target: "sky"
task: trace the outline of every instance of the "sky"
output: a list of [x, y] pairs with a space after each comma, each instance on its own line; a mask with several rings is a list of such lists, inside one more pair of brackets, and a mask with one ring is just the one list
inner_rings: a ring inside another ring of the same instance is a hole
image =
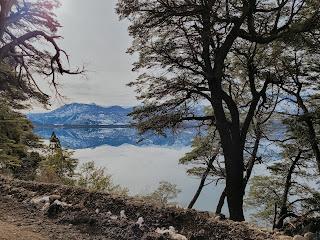
[[[126, 84], [135, 79], [137, 75], [131, 71], [134, 58], [125, 52], [132, 42], [127, 30], [128, 23], [124, 21], [120, 21], [115, 11], [116, 4], [117, 0], [63, 0], [61, 8], [56, 11], [59, 21], [63, 27], [58, 34], [64, 38], [59, 41], [60, 47], [67, 51], [70, 57], [70, 64], [73, 69], [84, 66], [86, 70], [85, 76], [66, 76], [60, 77], [60, 91], [66, 98], [62, 100], [56, 97], [53, 91], [40, 79], [42, 88], [48, 93], [53, 96], [52, 103], [52, 109], [67, 103], [77, 102], [82, 103], [95, 103], [99, 105], [108, 106], [112, 105], [131, 106], [137, 104], [134, 93], [134, 89], [127, 87]], [[33, 111], [42, 111], [41, 107], [34, 105]]]

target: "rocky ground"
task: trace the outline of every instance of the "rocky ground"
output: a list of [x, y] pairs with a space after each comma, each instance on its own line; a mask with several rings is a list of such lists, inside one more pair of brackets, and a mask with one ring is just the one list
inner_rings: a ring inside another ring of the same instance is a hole
[[226, 220], [219, 220], [206, 213], [202, 213], [191, 210], [172, 208], [165, 208], [133, 198], [109, 195], [104, 193], [95, 193], [82, 189], [49, 184], [45, 184], [15, 180], [0, 176], [0, 239], [14, 240], [19, 239], [29, 240], [34, 239], [115, 239], [119, 240], [126, 239], [151, 239], [202, 240], [222, 240], [235, 239], [243, 240], [292, 239], [277, 236], [265, 231], [260, 230], [246, 223], [236, 223]]

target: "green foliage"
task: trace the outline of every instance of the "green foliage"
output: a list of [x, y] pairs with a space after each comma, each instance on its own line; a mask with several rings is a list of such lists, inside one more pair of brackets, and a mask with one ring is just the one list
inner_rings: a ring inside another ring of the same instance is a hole
[[31, 166], [35, 166], [37, 161], [35, 158], [36, 153], [30, 153], [29, 151], [40, 146], [39, 138], [31, 132], [33, 128], [31, 123], [21, 114], [12, 110], [5, 101], [0, 99], [0, 166], [1, 170], [7, 172], [19, 175], [18, 173], [21, 172], [21, 167]]
[[100, 191], [110, 193], [115, 193], [125, 195], [127, 194], [128, 190], [119, 186], [120, 185], [114, 185], [111, 175], [107, 174], [104, 168], [99, 168], [94, 165], [94, 162], [87, 162], [80, 166], [77, 179], [75, 182], [76, 187], [77, 186], [86, 188], [92, 191]]
[[298, 216], [303, 216], [311, 210], [319, 208], [320, 199], [319, 193], [315, 187], [318, 176], [316, 170], [316, 164], [314, 160], [314, 156], [306, 134], [307, 128], [304, 123], [296, 119], [288, 119], [284, 121], [287, 127], [287, 131], [286, 136], [289, 140], [278, 144], [282, 150], [281, 154], [282, 158], [281, 160], [271, 164], [267, 168], [268, 172], [267, 176], [256, 176], [251, 180], [249, 193], [246, 199], [247, 206], [253, 209], [256, 213], [252, 215], [253, 219], [257, 221], [264, 221], [270, 225], [274, 219], [275, 211], [277, 212], [277, 220], [281, 218], [281, 209], [285, 209], [283, 214], [292, 213]]
[[72, 158], [73, 152], [68, 151], [61, 148], [53, 149], [41, 164], [39, 177], [38, 178], [40, 181], [53, 183], [57, 183], [72, 184], [74, 180], [72, 180], [79, 160]]
[[159, 184], [158, 188], [153, 192], [152, 193], [142, 197], [144, 199], [148, 201], [154, 202], [158, 204], [165, 205], [169, 205], [176, 204], [172, 201], [175, 199], [176, 199], [181, 190], [178, 189], [176, 185], [165, 181], [161, 181]]
[[[215, 157], [216, 155], [221, 156], [220, 146], [220, 142], [219, 137], [216, 136], [216, 132], [210, 127], [206, 135], [200, 136], [195, 137], [192, 142], [192, 150], [179, 160], [179, 163], [190, 166], [190, 168], [186, 171], [190, 175], [200, 177], [207, 168], [211, 158]], [[225, 174], [224, 164], [222, 158], [216, 157], [214, 162], [211, 165], [209, 174], [211, 178], [216, 179], [224, 178]]]
[[273, 219], [274, 213], [275, 204], [280, 205], [280, 197], [283, 190], [283, 181], [279, 181], [279, 179], [276, 179], [270, 176], [254, 176], [251, 181], [249, 194], [246, 198], [246, 205], [250, 208], [252, 208], [255, 213], [251, 215], [253, 221], [258, 221], [258, 222], [262, 220], [268, 224], [271, 224]]

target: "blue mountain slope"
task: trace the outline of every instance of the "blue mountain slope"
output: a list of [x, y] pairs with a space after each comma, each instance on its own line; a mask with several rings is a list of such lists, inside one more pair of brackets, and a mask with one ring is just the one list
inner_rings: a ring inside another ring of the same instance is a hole
[[119, 106], [105, 107], [100, 106], [93, 104], [87, 104], [71, 103], [63, 106], [53, 111], [46, 113], [31, 113], [27, 115], [30, 120], [36, 125], [125, 125], [130, 122], [131, 118], [127, 116], [132, 110], [132, 108], [124, 108]]

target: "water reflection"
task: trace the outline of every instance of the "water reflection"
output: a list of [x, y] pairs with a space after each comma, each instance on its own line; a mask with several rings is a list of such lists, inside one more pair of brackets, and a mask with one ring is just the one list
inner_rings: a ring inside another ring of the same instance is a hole
[[[45, 139], [49, 139], [54, 130], [63, 146], [74, 150], [75, 156], [82, 163], [90, 161], [94, 161], [96, 165], [107, 168], [108, 173], [113, 175], [114, 182], [128, 188], [131, 195], [150, 193], [156, 189], [160, 181], [167, 181], [177, 185], [181, 192], [176, 200], [181, 206], [186, 207], [193, 196], [199, 184], [199, 179], [187, 175], [185, 166], [178, 164], [178, 160], [190, 149], [191, 141], [197, 132], [190, 130], [186, 130], [177, 135], [169, 133], [167, 137], [161, 137], [152, 135], [146, 136], [144, 141], [140, 142], [141, 137], [137, 134], [136, 130], [128, 128], [99, 128], [58, 128], [38, 127], [34, 131]], [[213, 211], [222, 190], [222, 186], [218, 186], [208, 185], [203, 191], [195, 207], [197, 210], [206, 210]]]
[[[131, 195], [150, 193], [156, 189], [160, 181], [164, 180], [177, 185], [181, 192], [176, 200], [181, 206], [186, 207], [193, 196], [199, 184], [199, 179], [191, 177], [186, 174], [186, 170], [184, 166], [178, 164], [178, 159], [182, 157], [186, 152], [190, 150], [190, 147], [175, 148], [156, 146], [135, 146], [126, 144], [119, 147], [107, 146], [103, 146], [93, 149], [83, 149], [75, 151], [75, 156], [83, 163], [91, 160], [95, 161], [96, 165], [106, 167], [113, 176], [114, 182], [128, 188]], [[198, 210], [213, 210], [218, 200], [219, 195], [223, 189], [219, 186], [208, 185], [204, 190], [195, 206]]]
[[171, 132], [167, 132], [165, 137], [152, 134], [146, 134], [141, 137], [137, 132], [137, 130], [130, 128], [72, 128], [54, 127], [56, 128], [48, 127], [35, 127], [35, 133], [45, 139], [49, 139], [53, 131], [57, 134], [63, 146], [70, 149], [77, 149], [94, 148], [103, 145], [116, 146], [120, 146], [124, 144], [128, 144], [138, 146], [158, 145], [159, 146], [190, 146], [193, 138], [197, 133], [197, 132], [191, 129], [186, 129], [178, 134], [174, 134]]

